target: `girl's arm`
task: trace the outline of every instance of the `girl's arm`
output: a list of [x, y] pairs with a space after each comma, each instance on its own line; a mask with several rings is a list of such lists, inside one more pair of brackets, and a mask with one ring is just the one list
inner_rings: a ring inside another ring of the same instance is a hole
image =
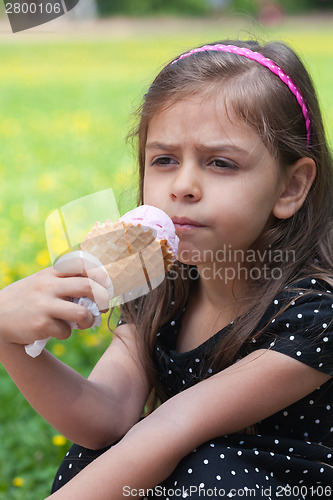
[[50, 268], [35, 275], [15, 283], [0, 291], [0, 361], [28, 401], [40, 414], [69, 439], [89, 448], [101, 448], [121, 438], [140, 417], [149, 389], [147, 380], [140, 362], [140, 353], [135, 338], [135, 331], [125, 324], [117, 330], [121, 339], [116, 336], [110, 346], [97, 365], [88, 380], [44, 350], [41, 355], [34, 359], [28, 356], [24, 349], [24, 345], [44, 337], [67, 338], [70, 334], [70, 328], [64, 320], [77, 322], [82, 329], [91, 326], [93, 319], [91, 314], [83, 307], [66, 300], [69, 297], [87, 296], [102, 303], [107, 293], [104, 287], [83, 277], [60, 277]]
[[276, 351], [266, 350], [259, 350], [219, 373], [178, 394], [160, 406], [155, 412], [132, 428], [120, 442], [96, 460], [58, 491], [48, 498], [56, 500], [89, 500], [94, 497], [103, 500], [119, 500], [124, 498], [124, 492], [131, 490], [131, 498], [140, 498], [143, 489], [152, 488], [168, 477], [183, 457], [201, 444], [215, 437], [241, 431], [246, 427], [268, 417], [307, 395], [329, 379], [330, 377], [302, 363]]

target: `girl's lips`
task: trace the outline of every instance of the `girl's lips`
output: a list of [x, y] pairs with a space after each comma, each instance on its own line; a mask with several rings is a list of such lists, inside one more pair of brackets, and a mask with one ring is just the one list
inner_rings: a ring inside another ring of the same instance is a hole
[[204, 227], [201, 223], [185, 217], [172, 217], [172, 220], [174, 224], [175, 228], [177, 232], [182, 231], [188, 231]]

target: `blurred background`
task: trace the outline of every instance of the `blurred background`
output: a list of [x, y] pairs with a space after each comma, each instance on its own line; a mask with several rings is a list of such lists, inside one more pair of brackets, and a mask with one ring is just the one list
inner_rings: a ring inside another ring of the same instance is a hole
[[[134, 207], [136, 199], [136, 161], [132, 146], [125, 138], [135, 124], [134, 112], [156, 72], [174, 56], [196, 45], [226, 38], [249, 38], [255, 36], [262, 40], [279, 39], [289, 43], [300, 55], [311, 72], [319, 95], [330, 144], [333, 137], [333, 97], [332, 93], [333, 43], [333, 0], [168, 0], [81, 0], [75, 8], [60, 18], [32, 29], [13, 34], [1, 2], [0, 10], [0, 288], [50, 265], [45, 236], [45, 220], [51, 211], [75, 199], [106, 188], [113, 188], [121, 214]], [[0, 499], [38, 500], [48, 495], [53, 477], [69, 443], [31, 409], [0, 365]], [[51, 341], [48, 345], [51, 352], [86, 376], [111, 340], [105, 317], [103, 326], [96, 331], [76, 332], [65, 342]]]

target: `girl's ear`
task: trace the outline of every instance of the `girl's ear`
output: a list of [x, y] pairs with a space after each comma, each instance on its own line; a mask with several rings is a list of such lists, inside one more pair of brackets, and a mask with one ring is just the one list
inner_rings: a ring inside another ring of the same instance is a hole
[[286, 219], [294, 215], [300, 208], [303, 204], [314, 180], [316, 175], [316, 165], [313, 159], [307, 157], [303, 157], [291, 166], [288, 172], [282, 187], [282, 191], [273, 208], [273, 214], [280, 219]]

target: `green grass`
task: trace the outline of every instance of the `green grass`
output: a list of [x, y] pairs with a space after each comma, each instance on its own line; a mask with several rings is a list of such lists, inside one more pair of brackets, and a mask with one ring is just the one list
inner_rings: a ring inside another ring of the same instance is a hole
[[[132, 207], [136, 196], [134, 162], [130, 147], [125, 145], [125, 137], [132, 124], [129, 116], [133, 107], [138, 104], [151, 79], [162, 64], [180, 51], [193, 45], [226, 37], [247, 36], [256, 29], [242, 20], [229, 23], [209, 20], [198, 29], [198, 20], [194, 21], [195, 29], [186, 24], [184, 29], [171, 34], [170, 29], [140, 31], [121, 36], [73, 38], [59, 36], [59, 40], [34, 37], [0, 37], [0, 142], [0, 283], [2, 287], [49, 264], [44, 231], [45, 218], [53, 210], [68, 202], [92, 192], [113, 187], [121, 213]], [[54, 474], [68, 443], [58, 446], [52, 443], [52, 437], [58, 433], [32, 410], [0, 366], [0, 499], [37, 500], [47, 496]], [[311, 21], [306, 25], [290, 22], [278, 28], [262, 29], [259, 34], [264, 38], [282, 38], [299, 51], [313, 75], [321, 101], [329, 136], [333, 139], [333, 97], [331, 92], [333, 52], [333, 36], [325, 26], [316, 27]], [[110, 341], [110, 336], [105, 325], [99, 331], [74, 334], [72, 338], [64, 343], [50, 342], [50, 349], [82, 374], [87, 374]]]

